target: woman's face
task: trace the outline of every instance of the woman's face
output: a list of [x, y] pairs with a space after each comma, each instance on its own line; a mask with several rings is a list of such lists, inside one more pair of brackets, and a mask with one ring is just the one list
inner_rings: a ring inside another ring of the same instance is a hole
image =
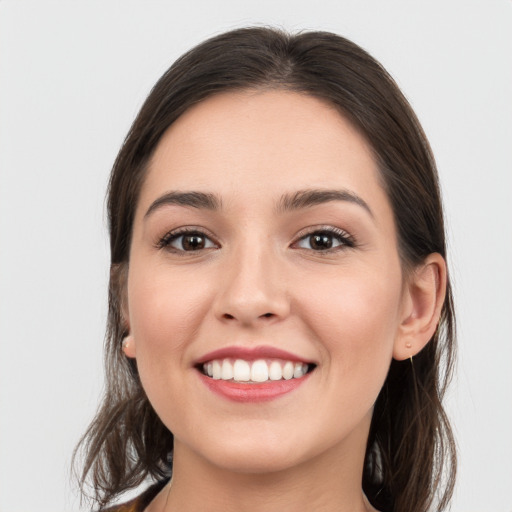
[[219, 94], [190, 109], [167, 130], [150, 163], [137, 206], [130, 256], [125, 317], [134, 342], [129, 355], [135, 356], [143, 386], [158, 415], [175, 436], [175, 456], [185, 452], [220, 468], [246, 472], [262, 472], [289, 468], [328, 453], [357, 459], [363, 456], [374, 402], [386, 377], [404, 313], [403, 284], [392, 211], [369, 146], [357, 130], [332, 107], [313, 97], [285, 91], [247, 92]]

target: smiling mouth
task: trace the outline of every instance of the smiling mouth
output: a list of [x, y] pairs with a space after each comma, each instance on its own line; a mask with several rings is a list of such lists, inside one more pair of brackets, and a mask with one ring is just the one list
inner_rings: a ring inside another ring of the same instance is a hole
[[208, 361], [197, 366], [198, 370], [204, 375], [212, 379], [244, 384], [258, 384], [285, 380], [300, 379], [313, 371], [316, 365], [311, 363], [289, 361], [280, 359], [257, 359], [252, 361], [241, 359], [225, 358]]

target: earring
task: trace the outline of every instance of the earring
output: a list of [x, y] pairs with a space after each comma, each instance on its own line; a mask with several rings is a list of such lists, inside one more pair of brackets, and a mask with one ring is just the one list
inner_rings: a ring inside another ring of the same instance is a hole
[[125, 355], [127, 355], [126, 353], [129, 349], [130, 351], [131, 346], [133, 343], [133, 337], [130, 335], [128, 335], [123, 339], [122, 344], [122, 350]]
[[[407, 349], [411, 349], [412, 348], [412, 344], [409, 342], [408, 341], [405, 345], [405, 346]], [[413, 356], [412, 353], [409, 357], [411, 365], [413, 364]]]

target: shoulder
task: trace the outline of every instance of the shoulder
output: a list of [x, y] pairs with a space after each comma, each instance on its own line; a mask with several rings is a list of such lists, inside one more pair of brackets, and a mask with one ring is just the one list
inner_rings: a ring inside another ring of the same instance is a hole
[[135, 498], [127, 502], [104, 509], [100, 512], [144, 512], [145, 509], [156, 496], [161, 489], [165, 486], [169, 479], [165, 479], [152, 485], [141, 494]]

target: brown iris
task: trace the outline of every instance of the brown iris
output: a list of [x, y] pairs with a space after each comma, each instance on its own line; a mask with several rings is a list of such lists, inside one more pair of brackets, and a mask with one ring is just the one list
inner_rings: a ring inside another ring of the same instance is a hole
[[310, 236], [309, 240], [311, 248], [315, 250], [323, 250], [330, 249], [333, 244], [332, 235], [324, 233], [317, 233]]
[[182, 240], [182, 244], [183, 250], [187, 251], [191, 251], [200, 250], [205, 248], [205, 237], [199, 234], [186, 234], [188, 235], [183, 235]]

